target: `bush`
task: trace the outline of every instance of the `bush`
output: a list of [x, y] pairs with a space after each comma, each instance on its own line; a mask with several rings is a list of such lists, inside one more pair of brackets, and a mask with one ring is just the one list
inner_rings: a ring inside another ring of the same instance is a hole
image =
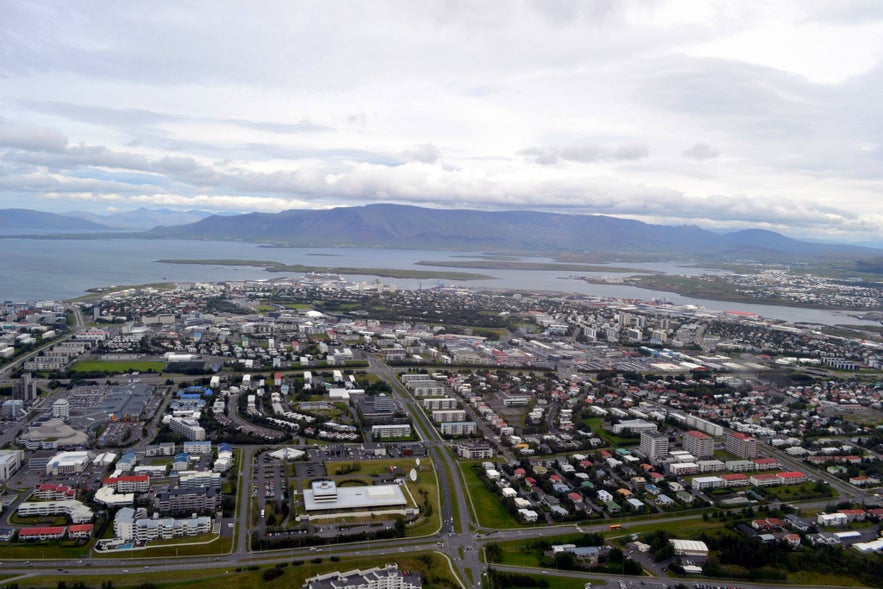
[[285, 573], [281, 568], [275, 567], [267, 569], [262, 572], [262, 579], [265, 581], [269, 581], [277, 578], [283, 575]]

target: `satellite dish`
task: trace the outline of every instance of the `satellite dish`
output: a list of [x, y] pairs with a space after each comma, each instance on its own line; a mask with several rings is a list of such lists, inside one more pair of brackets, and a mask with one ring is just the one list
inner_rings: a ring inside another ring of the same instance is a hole
[[416, 466], [419, 467], [421, 463], [419, 458], [416, 458]]
[[412, 468], [409, 473], [409, 477], [412, 482], [416, 482], [417, 480], [417, 470]]

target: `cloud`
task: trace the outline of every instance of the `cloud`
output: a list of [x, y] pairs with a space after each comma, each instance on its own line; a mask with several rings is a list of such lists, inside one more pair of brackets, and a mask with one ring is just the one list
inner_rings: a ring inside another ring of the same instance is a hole
[[308, 3], [284, 3], [269, 11], [222, 0], [222, 10], [206, 11], [187, 3], [158, 4], [134, 0], [95, 11], [75, 3], [31, 2], [9, 4], [0, 25], [5, 57], [0, 63], [0, 198], [9, 205], [64, 208], [65, 194], [85, 205], [110, 201], [117, 207], [175, 201], [200, 206], [245, 211], [389, 201], [439, 206], [539, 209], [620, 215], [716, 227], [755, 223], [799, 233], [883, 233], [883, 200], [883, 138], [883, 18], [876, 2], [686, 3], [668, 0], [515, 0], [505, 6], [450, 0], [357, 2], [329, 0], [320, 9]]
[[701, 142], [696, 143], [688, 149], [682, 152], [683, 156], [691, 159], [700, 160], [712, 159], [719, 156], [719, 151], [707, 143]]
[[427, 163], [434, 163], [440, 158], [440, 150], [430, 142], [425, 144], [416, 146], [407, 150], [403, 154], [406, 160]]
[[540, 165], [553, 165], [561, 161], [565, 161], [581, 163], [589, 163], [603, 161], [631, 161], [643, 159], [649, 156], [649, 146], [639, 143], [628, 143], [610, 147], [605, 147], [601, 145], [592, 143], [572, 143], [560, 148], [554, 147], [533, 146], [523, 149], [517, 152], [533, 163]]
[[52, 129], [0, 119], [0, 146], [5, 147], [46, 152], [57, 152], [63, 150], [67, 144], [68, 140], [62, 133]]
[[86, 122], [99, 125], [108, 125], [128, 130], [139, 127], [154, 127], [169, 123], [194, 123], [235, 126], [277, 134], [319, 133], [329, 131], [330, 127], [314, 123], [307, 118], [301, 118], [294, 122], [271, 121], [236, 118], [207, 117], [194, 114], [182, 114], [135, 108], [124, 109], [104, 106], [53, 101], [28, 101], [24, 104], [33, 111], [56, 115], [72, 120]]

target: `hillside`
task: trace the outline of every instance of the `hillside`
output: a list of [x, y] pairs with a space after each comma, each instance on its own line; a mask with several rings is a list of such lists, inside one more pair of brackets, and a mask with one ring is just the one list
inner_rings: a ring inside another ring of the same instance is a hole
[[611, 217], [519, 211], [442, 210], [400, 205], [378, 204], [325, 210], [288, 210], [276, 214], [254, 213], [235, 216], [213, 216], [188, 225], [157, 228], [149, 232], [149, 236], [206, 239], [232, 239], [294, 246], [335, 247], [339, 246], [534, 252], [575, 252], [652, 257], [687, 256], [769, 260], [880, 256], [880, 250], [851, 246], [802, 242], [771, 231], [751, 230], [720, 234], [692, 226], [664, 226]]
[[2, 209], [0, 213], [0, 229], [7, 230], [38, 231], [86, 231], [90, 230], [101, 231], [111, 229], [106, 225], [76, 217], [45, 212], [23, 209]]

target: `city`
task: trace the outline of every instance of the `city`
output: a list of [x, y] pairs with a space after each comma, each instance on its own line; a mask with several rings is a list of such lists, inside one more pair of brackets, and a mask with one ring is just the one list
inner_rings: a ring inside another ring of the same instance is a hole
[[265, 581], [323, 575], [387, 576], [424, 586], [479, 587], [503, 583], [545, 587], [548, 582], [702, 587], [704, 577], [751, 587], [792, 579], [796, 569], [823, 579], [833, 566], [859, 583], [876, 586], [874, 552], [882, 550], [879, 490], [883, 476], [879, 337], [852, 338], [743, 313], [712, 313], [700, 308], [578, 295], [442, 287], [415, 290], [346, 281], [335, 275], [308, 274], [298, 279], [189, 284], [110, 290], [72, 301], [3, 304], [1, 460], [3, 571], [19, 582], [55, 585], [54, 578], [102, 581], [164, 582], [172, 574], [260, 575]]
[[883, 3], [878, 0], [400, 0], [89, 2], [0, 0], [0, 589], [883, 589]]

